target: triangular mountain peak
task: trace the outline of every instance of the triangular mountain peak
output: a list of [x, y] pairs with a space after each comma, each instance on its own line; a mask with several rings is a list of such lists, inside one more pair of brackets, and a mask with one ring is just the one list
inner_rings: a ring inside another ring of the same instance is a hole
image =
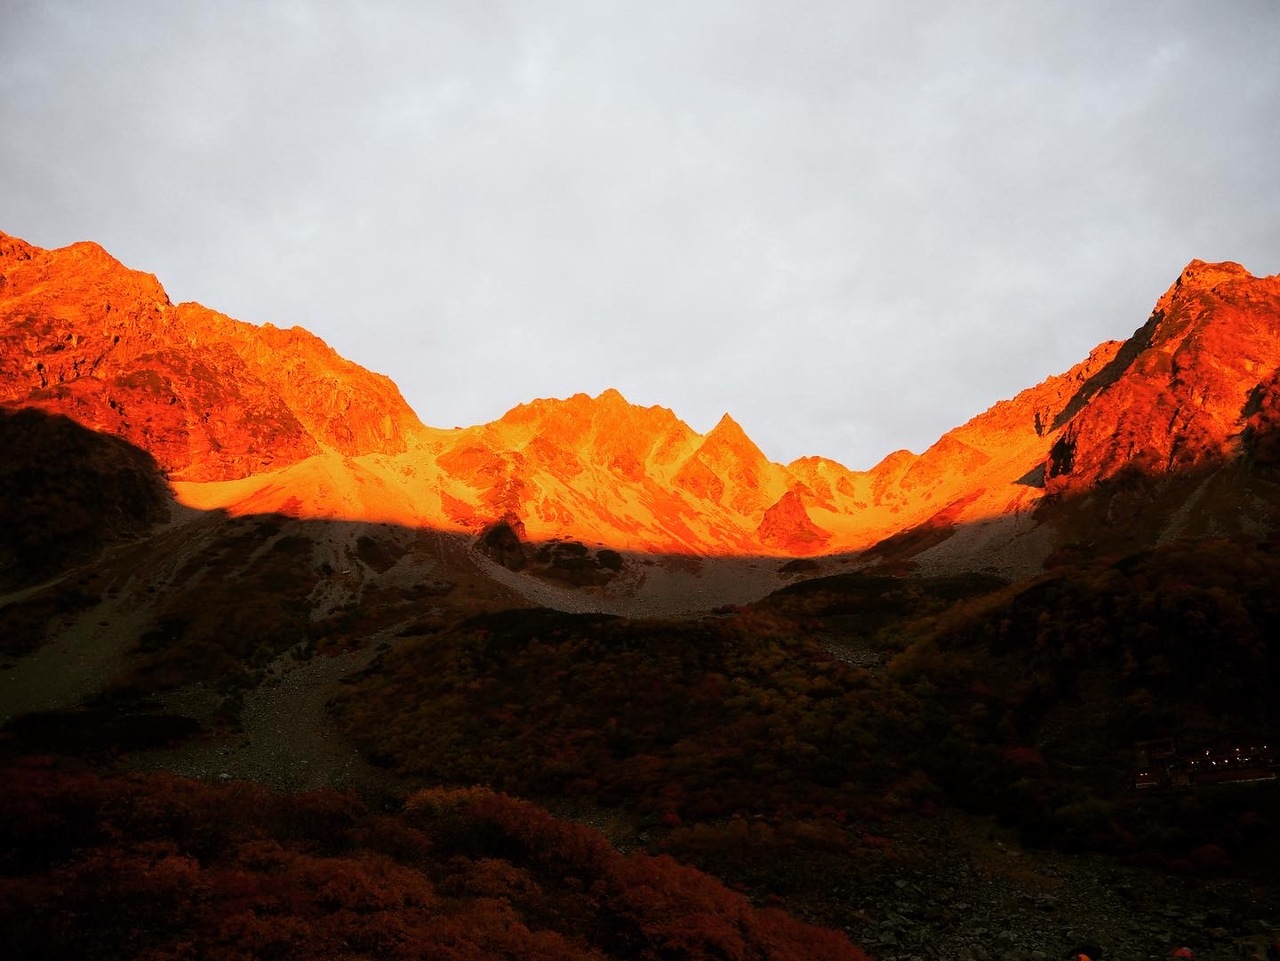
[[744, 429], [733, 418], [728, 412], [725, 412], [707, 436], [738, 436], [747, 437]]
[[595, 397], [594, 399], [597, 404], [605, 406], [633, 406], [617, 388], [612, 387], [608, 387]]
[[701, 446], [704, 451], [721, 451], [732, 450], [743, 454], [750, 453], [753, 458], [758, 454], [763, 459], [763, 454], [738, 422], [726, 412], [705, 436]]
[[704, 458], [719, 460], [729, 457], [741, 463], [764, 464], [769, 463], [768, 458], [743, 429], [729, 414], [725, 413], [704, 439], [697, 452]]

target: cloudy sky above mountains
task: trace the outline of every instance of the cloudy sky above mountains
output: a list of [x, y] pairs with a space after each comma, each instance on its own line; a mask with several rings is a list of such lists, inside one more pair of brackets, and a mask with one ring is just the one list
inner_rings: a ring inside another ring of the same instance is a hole
[[618, 387], [633, 403], [665, 405], [703, 432], [728, 410], [774, 460], [819, 453], [864, 468], [899, 446], [919, 450], [979, 410], [1081, 360], [1097, 342], [1130, 334], [1190, 258], [1238, 260], [1258, 274], [1280, 273], [1280, 3], [1256, 2], [720, 2], [178, 3], [0, 1], [0, 228], [47, 248], [92, 238], [130, 266], [156, 273], [174, 300], [196, 300], [244, 320], [306, 326], [354, 361], [392, 376], [425, 422], [437, 426], [483, 422], [528, 399]]

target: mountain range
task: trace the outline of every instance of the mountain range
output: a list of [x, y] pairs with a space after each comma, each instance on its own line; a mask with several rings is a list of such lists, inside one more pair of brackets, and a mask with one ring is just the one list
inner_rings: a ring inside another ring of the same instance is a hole
[[[1254, 277], [1237, 264], [1189, 263], [1132, 337], [1100, 344], [1083, 361], [956, 427], [919, 455], [902, 449], [862, 472], [821, 457], [771, 463], [728, 413], [703, 436], [666, 408], [633, 406], [617, 392], [530, 401], [488, 424], [452, 430], [424, 426], [390, 380], [347, 361], [306, 330], [253, 326], [192, 303], [173, 305], [154, 276], [128, 269], [92, 242], [47, 251], [0, 233], [0, 406], [63, 415], [89, 429], [124, 440], [154, 457], [181, 504], [203, 510], [396, 524], [474, 536], [509, 566], [522, 567], [533, 545], [564, 542], [638, 554], [694, 557], [896, 559], [932, 572], [981, 569], [1019, 577], [1035, 571], [1065, 546], [1104, 547], [1167, 540], [1183, 532], [1271, 530], [1278, 502], [1269, 478], [1280, 392], [1280, 277]], [[1162, 509], [1136, 513], [1123, 506], [1136, 485]], [[1086, 518], [1072, 505], [1089, 500]]]
[[1277, 730], [1280, 617], [1280, 282], [1229, 263], [1187, 265], [1135, 332], [948, 432], [922, 454], [899, 450], [865, 472], [817, 456], [773, 464], [728, 414], [704, 436], [663, 407], [636, 407], [616, 391], [529, 401], [489, 424], [449, 429], [424, 426], [390, 380], [343, 358], [307, 331], [240, 322], [196, 304], [172, 304], [156, 277], [126, 268], [92, 242], [47, 251], [0, 233], [0, 785], [0, 922], [21, 957], [190, 957], [195, 943], [222, 957], [421, 957], [505, 957], [847, 959], [933, 957], [1054, 957], [1096, 941], [1122, 957], [1166, 956], [1175, 942], [1210, 960], [1252, 956], [1280, 932]]

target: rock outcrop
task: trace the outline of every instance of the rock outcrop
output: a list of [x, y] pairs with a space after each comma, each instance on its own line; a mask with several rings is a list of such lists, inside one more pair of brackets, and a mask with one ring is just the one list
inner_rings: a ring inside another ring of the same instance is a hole
[[800, 555], [817, 553], [831, 540], [831, 535], [814, 524], [806, 511], [800, 494], [795, 489], [786, 493], [773, 505], [766, 510], [757, 532], [762, 544], [772, 548], [778, 548], [789, 554]]

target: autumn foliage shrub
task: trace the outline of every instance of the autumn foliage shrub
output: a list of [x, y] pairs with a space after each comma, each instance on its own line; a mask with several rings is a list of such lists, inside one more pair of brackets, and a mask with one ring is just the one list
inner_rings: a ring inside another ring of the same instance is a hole
[[7, 790], [0, 794], [0, 930], [5, 931], [4, 956], [32, 960], [76, 958], [344, 959], [587, 959], [856, 960], [866, 958], [840, 934], [805, 925], [777, 911], [760, 911], [707, 876], [665, 858], [620, 855], [590, 829], [558, 821], [535, 806], [483, 790], [426, 792], [413, 798], [403, 815], [372, 815], [352, 798], [329, 791], [290, 797], [241, 783], [215, 786], [164, 775], [105, 778], [29, 761], [0, 773]]
[[[1246, 798], [1216, 826], [1205, 820], [1184, 836], [1153, 825], [1184, 819], [1175, 807], [1151, 820], [1154, 802], [1134, 798], [1135, 740], [1280, 731], [1280, 712], [1269, 680], [1280, 675], [1275, 637], [1280, 636], [1280, 555], [1267, 544], [1204, 542], [1059, 568], [1031, 582], [1011, 586], [990, 577], [902, 578], [878, 574], [841, 575], [795, 585], [756, 605], [716, 618], [648, 622], [541, 610], [489, 614], [400, 646], [338, 702], [336, 714], [367, 751], [399, 771], [447, 783], [477, 783], [534, 798], [577, 797], [626, 808], [642, 826], [678, 838], [681, 854], [740, 880], [752, 878], [748, 855], [681, 831], [702, 824], [714, 832], [738, 817], [763, 819], [774, 829], [805, 823], [827, 808], [853, 813], [937, 810], [947, 804], [1000, 818], [1036, 845], [1185, 854], [1200, 844], [1219, 844], [1237, 861], [1241, 834], [1225, 827], [1253, 809]], [[880, 655], [877, 670], [855, 667], [836, 656], [841, 646], [861, 646]]]
[[385, 758], [402, 771], [449, 783], [480, 783], [527, 796], [583, 795], [611, 804], [625, 804], [643, 816], [697, 821], [728, 816], [736, 811], [773, 812], [784, 808], [842, 806], [886, 774], [876, 760], [885, 713], [877, 683], [865, 672], [837, 662], [813, 640], [790, 632], [787, 621], [756, 612], [729, 619], [683, 622], [633, 622], [593, 615], [519, 611], [477, 618], [456, 629], [419, 641], [413, 638], [387, 656], [383, 672], [354, 687], [336, 705], [340, 720], [372, 754]]
[[[702, 872], [664, 856], [621, 855], [596, 831], [556, 819], [531, 803], [481, 789], [427, 791], [409, 799], [405, 817], [431, 834], [443, 823], [454, 846], [447, 851], [480, 859], [500, 853], [508, 863], [527, 872], [539, 891], [558, 886], [572, 891], [580, 909], [594, 916], [600, 928], [600, 945], [611, 956], [655, 960], [674, 957], [741, 959], [825, 959], [862, 957], [841, 934], [803, 925], [781, 911], [754, 909], [748, 900]], [[490, 831], [457, 832], [459, 819], [490, 827]]]

